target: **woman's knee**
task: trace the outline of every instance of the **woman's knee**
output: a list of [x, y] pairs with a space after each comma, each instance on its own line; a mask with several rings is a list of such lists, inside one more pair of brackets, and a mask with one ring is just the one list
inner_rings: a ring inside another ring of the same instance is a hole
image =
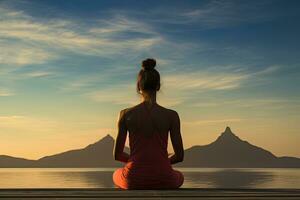
[[180, 171], [176, 170], [174, 170], [176, 174], [177, 179], [176, 182], [176, 187], [178, 188], [182, 186], [184, 182], [184, 176]]
[[121, 180], [121, 176], [122, 168], [119, 168], [115, 170], [113, 174], [113, 178], [112, 176], [113, 181], [116, 186], [120, 187]]

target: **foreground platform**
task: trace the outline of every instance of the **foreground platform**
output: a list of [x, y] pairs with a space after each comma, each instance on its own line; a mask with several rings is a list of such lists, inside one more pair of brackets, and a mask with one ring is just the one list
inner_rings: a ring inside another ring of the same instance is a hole
[[226, 199], [245, 199], [249, 200], [256, 199], [276, 199], [280, 200], [289, 199], [300, 199], [300, 189], [192, 189], [164, 190], [133, 190], [125, 191], [118, 189], [83, 189], [78, 189], [0, 189], [0, 199], [70, 199], [108, 199], [112, 200], [116, 199], [120, 200], [133, 199], [168, 199], [172, 200], [199, 199], [219, 200]]

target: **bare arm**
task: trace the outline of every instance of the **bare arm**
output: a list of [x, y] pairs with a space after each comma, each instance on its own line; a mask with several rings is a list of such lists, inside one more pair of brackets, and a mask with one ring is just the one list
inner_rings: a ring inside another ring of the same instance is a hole
[[174, 150], [174, 154], [169, 158], [171, 164], [176, 164], [174, 163], [182, 162], [184, 157], [184, 152], [183, 145], [180, 128], [180, 120], [179, 116], [177, 112], [175, 112], [175, 113], [172, 117], [172, 121], [170, 131], [170, 136], [172, 144]]
[[119, 115], [118, 124], [118, 130], [117, 137], [115, 142], [114, 151], [114, 159], [123, 162], [128, 162], [129, 156], [130, 155], [124, 152], [124, 148], [126, 140], [127, 134], [127, 128], [125, 122], [125, 118], [124, 116], [125, 112], [126, 111], [122, 110]]

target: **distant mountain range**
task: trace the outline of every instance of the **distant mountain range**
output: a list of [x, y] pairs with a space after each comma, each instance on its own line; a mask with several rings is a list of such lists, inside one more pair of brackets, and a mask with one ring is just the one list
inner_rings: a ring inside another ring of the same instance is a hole
[[[242, 140], [233, 133], [228, 126], [225, 131], [215, 141], [210, 144], [201, 146], [194, 146], [185, 150], [184, 162], [174, 165], [177, 167], [198, 167], [243, 168], [300, 168], [300, 159], [293, 157], [276, 157], [275, 155], [268, 151]], [[31, 160], [4, 155], [0, 155], [0, 168], [9, 167], [7, 168], [14, 167], [20, 168], [25, 167], [71, 167], [75, 168], [88, 167], [118, 167], [123, 165], [123, 164], [114, 160], [112, 155], [114, 143], [114, 139], [109, 134], [95, 143], [87, 146], [81, 149], [72, 150], [57, 154], [43, 157], [37, 160]], [[130, 152], [127, 147], [125, 151]]]

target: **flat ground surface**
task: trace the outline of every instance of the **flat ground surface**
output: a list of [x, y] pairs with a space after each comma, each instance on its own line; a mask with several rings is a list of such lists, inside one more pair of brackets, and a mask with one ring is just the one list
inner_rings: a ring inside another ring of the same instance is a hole
[[246, 200], [255, 199], [300, 199], [300, 189], [191, 189], [163, 190], [130, 190], [126, 191], [118, 189], [77, 189], [0, 189], [0, 199], [11, 199], [112, 199], [124, 200], [127, 199], [170, 199], [174, 200], [197, 199], [208, 199], [212, 200], [217, 199], [248, 199]]

